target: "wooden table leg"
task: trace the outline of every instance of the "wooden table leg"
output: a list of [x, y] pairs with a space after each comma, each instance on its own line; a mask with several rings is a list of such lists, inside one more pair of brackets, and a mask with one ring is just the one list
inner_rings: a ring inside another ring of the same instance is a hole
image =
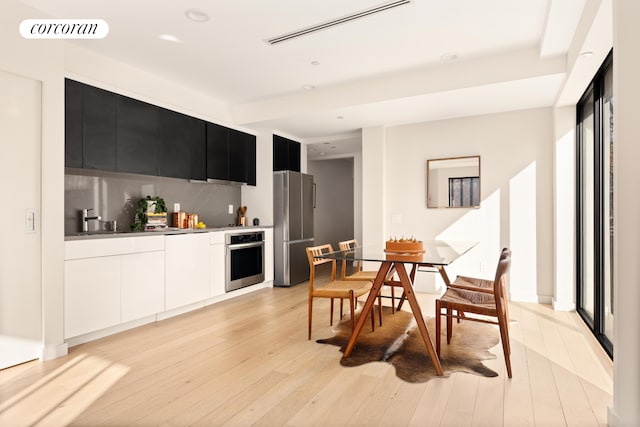
[[449, 286], [451, 284], [447, 274], [444, 268], [444, 266], [435, 266], [443, 279], [444, 282], [446, 286]]
[[436, 353], [425, 323], [420, 307], [415, 297], [414, 291], [409, 277], [403, 264], [397, 262], [396, 267], [396, 271], [404, 288], [404, 292], [412, 310], [416, 322], [425, 344], [427, 351], [435, 369], [437, 375], [442, 377], [443, 371], [439, 359]]
[[344, 352], [344, 357], [349, 357], [354, 347], [358, 337], [363, 327], [367, 317], [371, 311], [379, 293], [381, 288], [392, 265], [392, 262], [382, 262], [369, 294], [352, 333]]

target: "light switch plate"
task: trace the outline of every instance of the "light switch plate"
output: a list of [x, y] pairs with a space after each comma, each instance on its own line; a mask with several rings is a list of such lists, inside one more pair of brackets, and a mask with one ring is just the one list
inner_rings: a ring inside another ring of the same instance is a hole
[[232, 204], [229, 204], [228, 207], [228, 212], [229, 214], [233, 214], [234, 212], [234, 208]]
[[25, 212], [26, 229], [26, 233], [35, 233], [36, 231], [35, 216], [35, 209], [26, 209]]

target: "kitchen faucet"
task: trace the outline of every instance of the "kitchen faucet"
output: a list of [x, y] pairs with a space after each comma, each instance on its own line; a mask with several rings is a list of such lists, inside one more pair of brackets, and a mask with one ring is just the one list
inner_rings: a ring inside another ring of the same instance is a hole
[[92, 208], [88, 208], [86, 209], [82, 209], [82, 232], [88, 232], [88, 221], [93, 220], [97, 220], [97, 221], [101, 220], [101, 216], [93, 216], [89, 217], [88, 214], [90, 213], [88, 212], [93, 210]]

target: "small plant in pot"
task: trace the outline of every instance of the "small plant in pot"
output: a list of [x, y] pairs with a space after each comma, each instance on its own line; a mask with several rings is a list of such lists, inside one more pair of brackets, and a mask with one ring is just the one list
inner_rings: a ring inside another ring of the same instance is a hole
[[158, 196], [152, 197], [148, 195], [146, 197], [139, 200], [135, 206], [135, 213], [134, 222], [131, 226], [132, 231], [144, 231], [146, 225], [148, 221], [147, 213], [153, 209], [153, 213], [167, 213], [167, 208], [164, 199]]

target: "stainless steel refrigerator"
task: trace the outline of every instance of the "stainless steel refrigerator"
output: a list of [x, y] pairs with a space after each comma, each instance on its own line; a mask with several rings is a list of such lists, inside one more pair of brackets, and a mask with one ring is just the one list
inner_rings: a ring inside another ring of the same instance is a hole
[[274, 248], [275, 276], [274, 285], [287, 287], [308, 280], [309, 276], [309, 266], [306, 254], [306, 248], [314, 245], [314, 202], [315, 198], [313, 176], [293, 171], [276, 171], [274, 175]]

